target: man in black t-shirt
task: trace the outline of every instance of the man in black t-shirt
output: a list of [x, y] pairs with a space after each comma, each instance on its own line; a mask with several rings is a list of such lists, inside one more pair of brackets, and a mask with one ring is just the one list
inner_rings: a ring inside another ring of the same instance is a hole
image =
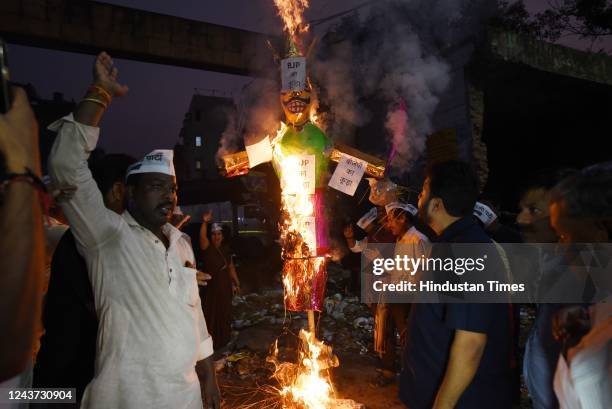
[[[408, 326], [408, 338], [404, 353], [404, 364], [400, 379], [400, 399], [410, 409], [444, 409], [457, 408], [466, 409], [487, 408], [505, 409], [511, 407], [511, 337], [510, 306], [506, 304], [485, 304], [451, 303], [423, 304], [415, 303], [411, 311]], [[475, 176], [467, 164], [451, 161], [433, 166], [428, 173], [419, 200], [419, 214], [436, 233], [438, 243], [493, 243], [484, 231], [473, 219], [472, 213], [478, 192]], [[494, 252], [488, 255], [487, 267], [503, 266], [499, 256]]]

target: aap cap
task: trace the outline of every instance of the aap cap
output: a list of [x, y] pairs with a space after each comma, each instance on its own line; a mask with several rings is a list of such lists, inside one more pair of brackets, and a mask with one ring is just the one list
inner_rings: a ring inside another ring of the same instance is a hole
[[221, 224], [219, 223], [213, 223], [211, 227], [211, 232], [223, 231]]
[[480, 202], [476, 202], [473, 212], [473, 215], [477, 218], [483, 223], [485, 227], [490, 225], [497, 217], [497, 216], [490, 207]]
[[160, 173], [172, 176], [176, 176], [175, 169], [173, 163], [173, 150], [159, 149], [153, 151], [148, 154], [140, 161], [130, 166], [127, 171], [126, 178], [133, 174], [148, 173]]
[[364, 229], [372, 223], [376, 219], [378, 215], [377, 208], [373, 207], [366, 213], [357, 221], [357, 225], [362, 229]]
[[413, 216], [416, 216], [418, 209], [414, 206], [412, 204], [397, 202], [391, 202], [385, 206], [385, 209], [387, 214], [393, 210], [396, 209], [401, 209], [408, 212], [409, 213]]

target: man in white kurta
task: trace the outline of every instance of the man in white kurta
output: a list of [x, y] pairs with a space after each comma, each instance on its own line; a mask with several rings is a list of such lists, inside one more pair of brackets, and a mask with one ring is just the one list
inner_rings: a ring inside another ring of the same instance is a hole
[[[79, 250], [86, 260], [95, 298], [96, 309], [99, 319], [95, 375], [85, 392], [81, 408], [91, 409], [121, 409], [154, 408], [198, 409], [203, 407], [199, 383], [195, 368], [197, 360], [206, 359], [206, 368], [212, 368], [212, 343], [202, 312], [196, 279], [196, 270], [185, 266], [196, 264], [188, 237], [168, 223], [160, 224], [157, 234], [134, 219], [139, 209], [132, 207], [121, 216], [105, 208], [101, 194], [87, 166], [87, 158], [97, 144], [100, 128], [76, 122], [75, 118], [100, 118], [95, 101], [83, 100], [75, 112], [51, 125], [58, 133], [49, 161], [50, 174], [57, 183], [77, 186], [74, 198], [62, 206], [76, 238]], [[148, 170], [160, 176], [174, 174], [170, 151], [154, 151], [143, 159], [138, 173], [145, 175]], [[117, 75], [109, 56], [104, 53], [98, 56], [94, 70], [96, 83], [102, 83], [110, 93]], [[214, 369], [205, 369], [205, 376], [214, 378]], [[177, 195], [173, 190], [174, 203]], [[173, 211], [163, 208], [164, 213]]]

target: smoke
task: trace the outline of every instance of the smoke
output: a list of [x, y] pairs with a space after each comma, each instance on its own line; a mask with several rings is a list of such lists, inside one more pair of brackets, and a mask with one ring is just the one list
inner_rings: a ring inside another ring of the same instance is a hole
[[384, 126], [380, 126], [381, 135], [367, 135], [371, 139], [380, 142], [375, 152], [393, 156], [390, 171], [395, 174], [407, 172], [424, 151], [427, 138], [433, 131], [432, 118], [443, 94], [450, 83], [450, 66], [441, 56], [441, 52], [477, 33], [492, 10], [485, 0], [413, 0], [407, 1], [389, 0], [377, 3], [367, 10], [347, 16], [327, 33], [310, 68], [321, 89], [321, 106], [328, 108], [330, 118], [327, 132], [335, 139], [347, 143], [354, 143], [355, 130], [380, 117], [385, 118]]
[[[388, 0], [373, 2], [372, 6], [344, 17], [323, 35], [308, 61], [309, 75], [318, 93], [319, 119], [325, 132], [335, 141], [355, 145], [357, 132], [367, 126], [367, 143], [374, 146], [358, 146], [372, 154], [391, 156], [390, 173], [400, 175], [409, 171], [425, 150], [427, 137], [435, 131], [432, 120], [439, 103], [450, 82], [450, 66], [442, 56], [442, 52], [480, 33], [485, 22], [496, 9], [495, 2], [484, 0]], [[280, 114], [278, 81], [254, 80], [243, 92], [236, 117], [222, 138], [220, 153], [225, 153], [239, 145], [242, 138], [248, 144], [261, 140], [266, 134], [273, 136], [278, 126]]]
[[421, 156], [424, 150], [427, 137], [433, 132], [432, 119], [442, 94], [450, 83], [450, 66], [440, 58], [433, 54], [429, 54], [423, 47], [419, 36], [412, 32], [412, 26], [402, 25], [398, 22], [390, 29], [385, 30], [388, 36], [400, 40], [395, 43], [383, 41], [379, 50], [379, 58], [389, 63], [391, 69], [373, 74], [379, 81], [378, 91], [387, 102], [387, 114], [385, 126], [388, 132], [387, 139], [391, 146], [390, 151], [395, 154], [390, 164], [392, 173], [400, 174], [410, 169], [412, 163]]
[[359, 102], [357, 93], [355, 91], [353, 74], [353, 46], [350, 42], [344, 41], [323, 51], [326, 55], [321, 58], [321, 53], [310, 65], [310, 72], [319, 89], [319, 111], [321, 115], [324, 131], [336, 141], [352, 144], [354, 140], [353, 136], [356, 128], [365, 124], [370, 120], [371, 115]]
[[237, 111], [226, 111], [227, 123], [226, 128], [222, 134], [219, 144], [219, 148], [217, 152], [217, 160], [219, 161], [220, 157], [227, 154], [236, 152], [238, 150], [242, 138], [238, 131], [237, 122]]
[[217, 154], [218, 162], [222, 156], [230, 153], [234, 153], [242, 149], [243, 144], [247, 145], [257, 143], [268, 135], [273, 138], [278, 128], [280, 111], [279, 102], [279, 91], [278, 84], [274, 81], [263, 79], [255, 79], [242, 89], [237, 102], [237, 110], [229, 113], [227, 126], [221, 137]]

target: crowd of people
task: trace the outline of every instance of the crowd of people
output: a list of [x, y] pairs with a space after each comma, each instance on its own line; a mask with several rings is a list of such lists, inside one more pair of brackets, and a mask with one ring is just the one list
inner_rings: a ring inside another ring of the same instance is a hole
[[[177, 210], [177, 186], [171, 150], [156, 149], [139, 161], [123, 154], [91, 155], [98, 142], [102, 117], [114, 98], [124, 96], [129, 89], [118, 80], [118, 71], [109, 55], [103, 52], [95, 58], [93, 82], [74, 111], [49, 126], [58, 134], [48, 161], [49, 177], [43, 181], [38, 150], [38, 127], [24, 91], [15, 88], [11, 111], [0, 115], [0, 228], [5, 237], [0, 242], [0, 388], [76, 388], [74, 408], [221, 408], [221, 396], [212, 359], [231, 341], [232, 297], [240, 293], [240, 279], [221, 225], [206, 212], [196, 242], [180, 230], [188, 218]], [[519, 305], [496, 303], [397, 303], [382, 299], [370, 306], [375, 319], [374, 346], [380, 358], [379, 370], [370, 383], [377, 387], [397, 382], [400, 400], [410, 409], [511, 408], [517, 399], [521, 369], [534, 409], [606, 409], [612, 401], [612, 314], [610, 303], [538, 304], [535, 321], [527, 339], [521, 366], [518, 344]], [[398, 184], [384, 179], [371, 189], [370, 200], [374, 207], [343, 231], [349, 251], [358, 254], [374, 243], [396, 243], [396, 250], [417, 257], [436, 243], [609, 243], [612, 239], [612, 161], [579, 170], [548, 170], [533, 178], [522, 193], [517, 219], [518, 231], [499, 222], [494, 205], [480, 196], [476, 175], [467, 163], [450, 161], [429, 166], [417, 203], [390, 194]], [[503, 250], [489, 254], [488, 263], [501, 272], [509, 268]], [[547, 277], [542, 276], [539, 291], [546, 287]], [[549, 257], [553, 272], [555, 258]]]
[[[612, 381], [609, 376], [612, 360], [612, 311], [609, 292], [604, 303], [536, 303], [535, 321], [527, 337], [523, 359], [519, 362], [520, 304], [440, 303], [386, 304], [384, 297], [372, 306], [375, 317], [375, 346], [380, 358], [380, 374], [373, 381], [377, 384], [393, 382], [396, 368], [400, 367], [399, 386], [400, 399], [409, 408], [509, 408], [519, 404], [521, 371], [534, 409], [579, 408], [606, 408], [612, 400]], [[599, 164], [580, 170], [545, 170], [533, 177], [523, 190], [516, 219], [518, 230], [501, 224], [492, 204], [480, 198], [476, 178], [468, 165], [457, 160], [434, 165], [429, 169], [418, 202], [418, 208], [393, 196], [370, 194], [370, 201], [376, 205], [357, 221], [363, 238], [356, 240], [355, 227], [349, 224], [344, 230], [347, 245], [352, 252], [363, 252], [369, 243], [389, 242], [389, 233], [404, 253], [424, 254], [428, 243], [494, 243], [499, 251], [488, 254], [488, 270], [506, 271], [510, 269], [508, 258], [498, 243], [547, 243], [584, 244], [609, 243], [612, 237], [612, 162]], [[539, 299], [560, 276], [556, 268], [563, 260], [563, 254], [544, 255], [545, 264], [541, 272], [533, 271], [536, 286], [534, 298]], [[590, 300], [595, 290], [587, 278], [583, 297]], [[404, 243], [418, 243], [416, 250], [406, 249]], [[604, 289], [610, 290], [611, 271], [606, 274], [607, 285]], [[432, 247], [429, 254], [432, 258], [440, 247]], [[379, 190], [390, 191], [388, 180]], [[403, 352], [398, 360], [394, 355], [398, 348]]]

